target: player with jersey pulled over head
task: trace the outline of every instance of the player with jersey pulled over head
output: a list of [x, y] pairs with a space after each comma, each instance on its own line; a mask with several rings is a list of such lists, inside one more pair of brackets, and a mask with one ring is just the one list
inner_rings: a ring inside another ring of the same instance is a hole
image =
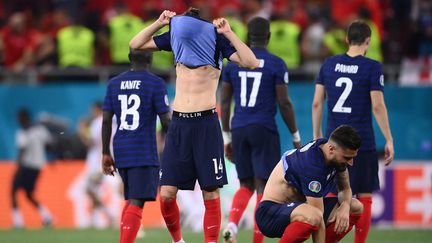
[[[347, 167], [351, 166], [361, 144], [361, 139], [353, 127], [342, 125], [332, 132], [329, 139], [319, 139], [312, 141], [300, 148], [285, 152], [268, 179], [262, 200], [257, 208], [255, 216], [258, 227], [265, 236], [273, 238], [281, 238], [279, 242], [284, 243], [302, 242], [306, 240], [312, 235], [313, 242], [338, 242], [350, 231], [362, 212], [364, 206], [357, 200], [352, 198]], [[338, 197], [324, 197], [337, 186], [338, 190]]]
[[[235, 163], [240, 185], [233, 198], [228, 224], [223, 233], [225, 242], [235, 242], [239, 222], [253, 194], [257, 192], [256, 206], [260, 203], [266, 182], [281, 155], [279, 135], [275, 120], [277, 105], [286, 124], [293, 136], [294, 148], [300, 148], [300, 136], [296, 124], [293, 106], [288, 95], [288, 70], [283, 60], [268, 52], [266, 48], [270, 37], [269, 21], [260, 17], [255, 17], [248, 24], [248, 44], [261, 64], [259, 68], [252, 70], [240, 67], [230, 61], [222, 73], [221, 116], [226, 156]], [[258, 243], [263, 242], [263, 236], [255, 224], [253, 242]], [[235, 105], [233, 118], [230, 125], [231, 98], [234, 97]]]
[[[156, 198], [159, 179], [159, 165], [156, 140], [156, 115], [160, 118], [163, 128], [167, 130], [171, 117], [165, 84], [164, 80], [149, 72], [152, 54], [141, 50], [131, 50], [129, 54], [131, 69], [113, 78], [109, 81], [103, 106], [102, 140], [103, 145], [102, 168], [104, 174], [114, 176], [114, 172], [118, 170], [124, 185], [124, 195], [126, 202], [121, 214], [120, 233], [120, 243], [133, 243], [141, 224], [142, 211], [146, 201], [154, 201]], [[115, 114], [118, 123], [116, 132], [113, 139], [113, 155], [110, 150], [110, 142], [112, 130], [112, 119]]]
[[[185, 14], [178, 16], [172, 11], [164, 11], [154, 23], [144, 29], [131, 40], [130, 47], [137, 49], [173, 51], [176, 70], [176, 93], [173, 104], [173, 120], [166, 137], [166, 141], [163, 156], [161, 175], [161, 211], [168, 229], [174, 242], [183, 242], [180, 227], [180, 215], [176, 200], [178, 189], [193, 190], [197, 179], [201, 188], [205, 207], [205, 211], [203, 223], [204, 233], [204, 239], [206, 243], [217, 242], [220, 228], [221, 218], [219, 188], [227, 183], [224, 158], [222, 135], [216, 111], [216, 92], [222, 65], [222, 59], [226, 58], [248, 68], [256, 68], [260, 64], [250, 49], [235, 35], [226, 19], [220, 18], [215, 20], [211, 23], [199, 18], [199, 10], [191, 8]], [[152, 36], [165, 25], [169, 25], [169, 31], [157, 36]]]
[[369, 47], [371, 38], [371, 29], [364, 21], [355, 21], [348, 27], [347, 38], [349, 49], [345, 54], [334, 56], [327, 59], [322, 66], [316, 81], [314, 98], [312, 108], [313, 135], [315, 139], [322, 137], [322, 118], [324, 102], [327, 96], [327, 107], [328, 111], [326, 137], [337, 127], [342, 124], [352, 125], [359, 133], [363, 143], [355, 160], [354, 166], [349, 168], [351, 186], [353, 193], [364, 204], [364, 213], [356, 225], [355, 238], [355, 243], [362, 243], [366, 241], [371, 221], [372, 192], [379, 189], [378, 166], [378, 159], [372, 122], [372, 112], [386, 141], [385, 148], [385, 164], [389, 165], [393, 159], [394, 153], [393, 140], [389, 124], [387, 112], [383, 94], [384, 80], [381, 64], [364, 56]]

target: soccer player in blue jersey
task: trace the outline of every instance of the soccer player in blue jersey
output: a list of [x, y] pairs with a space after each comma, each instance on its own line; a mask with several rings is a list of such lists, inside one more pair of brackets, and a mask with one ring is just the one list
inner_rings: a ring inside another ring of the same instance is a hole
[[359, 133], [362, 140], [362, 145], [355, 160], [354, 166], [349, 168], [351, 186], [354, 194], [363, 204], [365, 209], [362, 217], [356, 225], [355, 242], [360, 243], [365, 242], [370, 227], [371, 217], [372, 192], [379, 189], [378, 162], [371, 113], [373, 113], [382, 133], [386, 139], [385, 150], [385, 165], [389, 165], [393, 159], [394, 155], [393, 141], [383, 94], [384, 79], [381, 64], [364, 56], [370, 44], [371, 29], [364, 21], [355, 21], [349, 26], [347, 34], [347, 41], [349, 45], [348, 53], [327, 58], [322, 66], [316, 81], [314, 98], [312, 108], [313, 133], [315, 139], [323, 137], [321, 125], [325, 97], [327, 97], [327, 105], [328, 113], [326, 137], [339, 125], [346, 124], [353, 126]]
[[[159, 179], [159, 166], [156, 141], [156, 115], [160, 118], [163, 128], [167, 130], [171, 117], [165, 84], [163, 80], [148, 71], [151, 61], [152, 53], [141, 50], [130, 50], [129, 57], [131, 64], [131, 70], [123, 73], [113, 78], [109, 81], [103, 106], [102, 140], [103, 145], [102, 168], [104, 174], [114, 176], [114, 172], [118, 170], [124, 185], [124, 196], [127, 201], [122, 211], [120, 227], [120, 243], [133, 243], [141, 224], [142, 211], [146, 201], [154, 201], [156, 197]], [[112, 118], [115, 114], [118, 125], [113, 140], [113, 155], [110, 150], [110, 140], [112, 132]]]
[[[263, 197], [256, 211], [256, 223], [263, 234], [268, 237], [281, 238], [279, 243], [287, 243], [302, 242], [308, 239], [312, 233], [313, 242], [338, 242], [350, 231], [363, 209], [362, 204], [352, 197], [347, 166], [351, 165], [361, 143], [361, 140], [355, 129], [350, 126], [343, 125], [339, 127], [331, 134], [329, 139], [320, 139], [312, 141], [299, 149], [295, 149], [285, 152], [271, 174], [265, 187]], [[337, 183], [338, 197], [325, 198], [326, 194], [334, 188]]]
[[[258, 16], [248, 23], [248, 44], [261, 63], [261, 67], [254, 70], [245, 69], [231, 62], [225, 67], [222, 73], [221, 116], [226, 154], [235, 164], [240, 183], [240, 187], [234, 195], [227, 226], [223, 234], [225, 242], [235, 242], [239, 222], [246, 207], [255, 190], [257, 194], [256, 206], [260, 203], [266, 182], [281, 155], [279, 135], [275, 121], [277, 103], [282, 116], [293, 137], [294, 148], [300, 148], [300, 136], [296, 124], [293, 106], [288, 96], [288, 70], [283, 60], [269, 53], [266, 49], [270, 36], [269, 21]], [[255, 224], [253, 242], [258, 243], [263, 242], [263, 236]], [[233, 95], [235, 102], [234, 115], [230, 125], [230, 114], [231, 102]]]
[[[161, 211], [168, 229], [174, 242], [184, 242], [181, 236], [179, 211], [176, 201], [176, 196], [179, 189], [193, 190], [197, 178], [200, 185], [204, 199], [205, 211], [203, 223], [204, 233], [204, 239], [206, 243], [217, 242], [219, 233], [221, 218], [219, 192], [219, 188], [227, 183], [224, 160], [223, 141], [220, 126], [215, 108], [216, 104], [216, 92], [222, 65], [222, 58], [228, 58], [244, 67], [253, 68], [258, 67], [259, 63], [251, 50], [232, 31], [227, 20], [222, 18], [214, 20], [212, 24], [200, 18], [198, 9], [191, 9], [179, 17], [174, 12], [164, 11], [154, 23], [144, 29], [131, 40], [130, 47], [136, 49], [159, 50], [171, 51], [174, 53], [176, 72], [176, 93], [173, 105], [173, 120], [167, 134], [161, 170]], [[153, 36], [158, 30], [169, 24], [169, 31], [158, 36]]]

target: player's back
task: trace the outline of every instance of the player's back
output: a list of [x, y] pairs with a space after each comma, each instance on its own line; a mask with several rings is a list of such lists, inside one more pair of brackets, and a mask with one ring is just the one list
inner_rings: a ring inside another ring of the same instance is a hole
[[362, 146], [359, 150], [371, 150], [375, 149], [375, 140], [373, 132], [371, 110], [372, 112], [370, 92], [376, 90], [382, 91], [384, 82], [380, 63], [360, 55], [353, 57], [344, 54], [328, 58], [322, 66], [316, 82], [325, 86], [327, 97], [328, 113], [327, 128], [326, 135], [329, 136], [332, 131], [342, 124], [347, 124], [353, 126], [360, 134], [362, 141]]
[[232, 129], [247, 126], [253, 124], [261, 125], [277, 132], [277, 129], [274, 118], [276, 114], [276, 85], [283, 85], [288, 83], [288, 71], [283, 60], [270, 53], [266, 50], [262, 48], [252, 48], [253, 52], [262, 64], [262, 67], [253, 70], [242, 68], [230, 61], [223, 71], [222, 81], [232, 84], [235, 103], [235, 110], [231, 125]]
[[[113, 142], [114, 155], [117, 167], [122, 168], [127, 167], [149, 165], [158, 165], [157, 151], [156, 146], [156, 115], [162, 113], [169, 111], [165, 85], [162, 79], [146, 71], [127, 71], [117, 76], [110, 80], [104, 106], [104, 110], [112, 110], [114, 113], [118, 122], [117, 130], [114, 137]], [[159, 99], [156, 97], [162, 97], [166, 98]]]
[[285, 180], [305, 196], [320, 197], [324, 196], [334, 188], [334, 180], [336, 173], [336, 168], [326, 165], [324, 154], [320, 148], [320, 146], [328, 141], [325, 139], [318, 139], [311, 142], [299, 149], [287, 151], [282, 157], [282, 161], [285, 172]]
[[45, 152], [45, 148], [48, 143], [52, 142], [52, 138], [48, 130], [43, 126], [39, 124], [34, 125], [26, 129], [19, 129], [16, 134], [16, 140], [18, 148], [23, 150], [22, 159], [21, 163], [25, 166], [30, 168], [39, 169], [45, 164], [46, 160]]

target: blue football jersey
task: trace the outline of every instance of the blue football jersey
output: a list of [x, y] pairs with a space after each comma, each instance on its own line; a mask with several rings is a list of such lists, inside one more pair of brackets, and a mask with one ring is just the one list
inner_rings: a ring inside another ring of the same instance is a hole
[[340, 125], [345, 124], [353, 126], [358, 132], [362, 140], [362, 144], [360, 150], [364, 151], [371, 150], [375, 150], [375, 140], [372, 122], [372, 109], [370, 93], [372, 90], [383, 91], [384, 81], [384, 77], [380, 63], [360, 55], [355, 57], [351, 57], [345, 54], [328, 58], [322, 66], [316, 81], [317, 84], [324, 85], [326, 90], [328, 114], [326, 136], [329, 137], [330, 133]]
[[335, 179], [337, 171], [335, 167], [327, 166], [324, 155], [319, 146], [322, 144], [327, 142], [327, 139], [319, 139], [311, 142], [299, 149], [295, 149], [285, 152], [282, 157], [282, 161], [285, 174], [284, 179], [291, 185], [304, 195], [312, 197], [324, 197], [336, 187], [336, 181]]
[[266, 49], [258, 48], [253, 48], [252, 50], [257, 58], [261, 61], [262, 67], [253, 70], [242, 68], [230, 61], [222, 72], [222, 81], [232, 85], [235, 105], [234, 115], [231, 122], [231, 128], [234, 129], [252, 124], [256, 124], [264, 126], [272, 130], [277, 131], [275, 120], [276, 110], [276, 85], [286, 85], [288, 82], [288, 70], [286, 65], [282, 59], [270, 53]]
[[192, 68], [201, 66], [210, 65], [218, 69], [222, 68], [222, 58], [229, 58], [232, 54], [236, 52], [235, 48], [230, 44], [229, 40], [222, 35], [217, 33], [216, 29], [213, 24], [204, 20], [190, 16], [174, 16], [170, 22], [170, 30], [160, 35], [152, 37], [159, 50], [172, 51], [174, 55], [175, 63], [181, 63]]
[[122, 168], [142, 166], [150, 166], [159, 165], [156, 144], [156, 115], [169, 112], [169, 105], [164, 80], [146, 71], [127, 71], [113, 78], [109, 81], [103, 106], [103, 111], [110, 111], [114, 113], [118, 122], [117, 130], [113, 139], [113, 146], [115, 163], [117, 168]]

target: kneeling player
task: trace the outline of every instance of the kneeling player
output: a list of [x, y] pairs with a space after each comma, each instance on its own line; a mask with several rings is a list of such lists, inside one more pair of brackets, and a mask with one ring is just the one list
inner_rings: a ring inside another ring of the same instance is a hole
[[[337, 242], [347, 234], [358, 219], [363, 209], [362, 204], [357, 200], [352, 198], [347, 166], [351, 165], [361, 143], [361, 140], [356, 131], [350, 126], [342, 125], [333, 132], [328, 140], [324, 139], [315, 140], [307, 144], [300, 149], [288, 151], [283, 155], [281, 160], [274, 169], [265, 188], [263, 198], [256, 212], [256, 221], [259, 228], [264, 235], [271, 238], [279, 237], [281, 243], [294, 242], [302, 242], [306, 240], [312, 235], [314, 242]], [[338, 198], [323, 198], [337, 184], [339, 190]]]

